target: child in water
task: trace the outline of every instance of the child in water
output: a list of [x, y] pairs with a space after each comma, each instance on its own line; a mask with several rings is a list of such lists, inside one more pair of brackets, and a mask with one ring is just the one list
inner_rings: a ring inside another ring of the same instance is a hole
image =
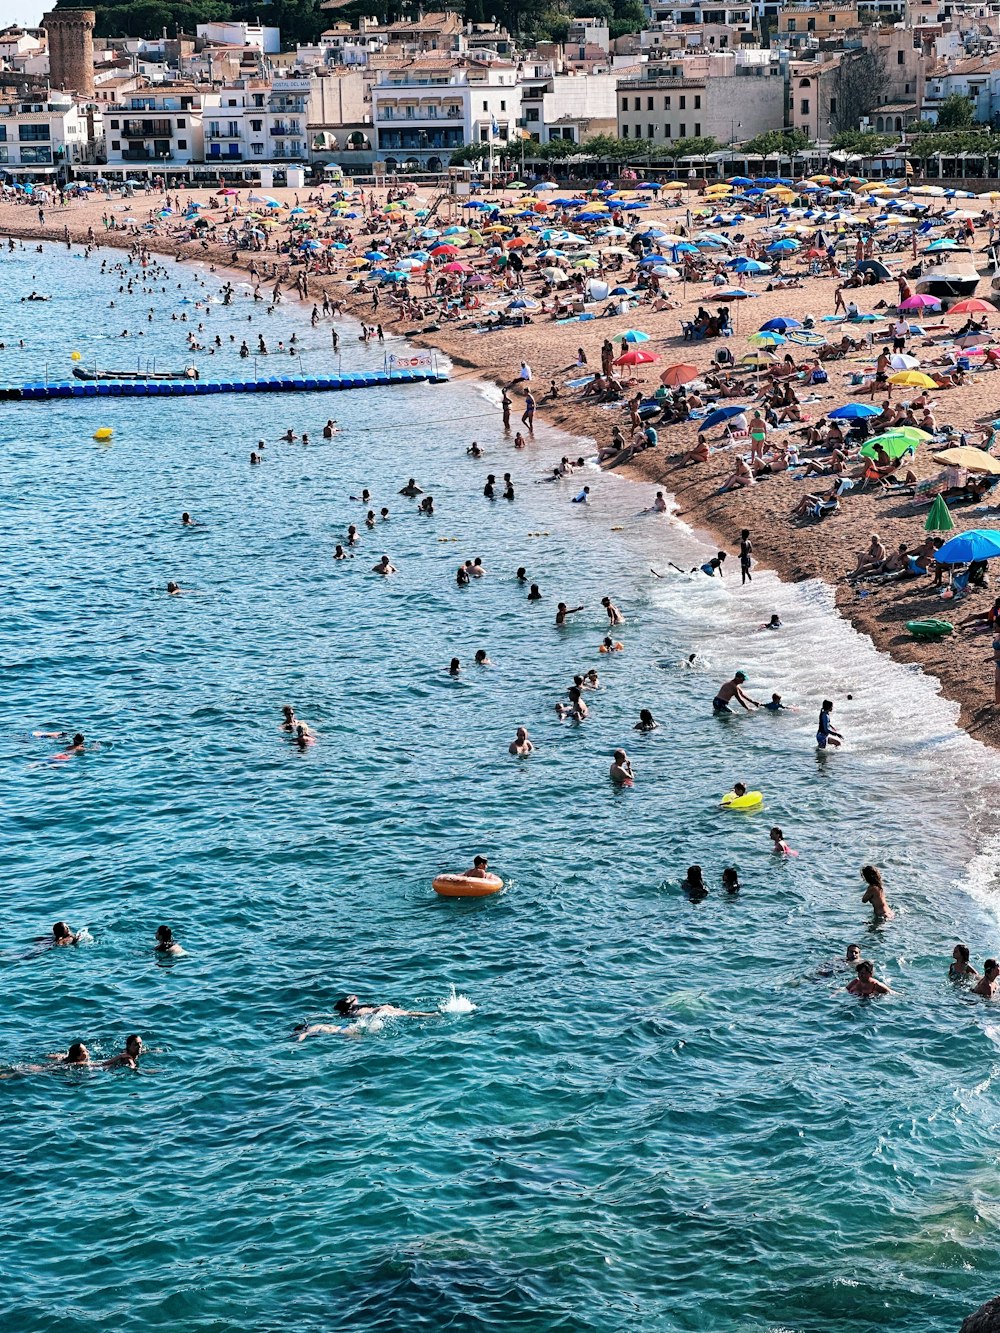
[[797, 855], [784, 840], [783, 833], [780, 827], [775, 826], [770, 831], [769, 835], [773, 844], [772, 849], [775, 854], [787, 856]]

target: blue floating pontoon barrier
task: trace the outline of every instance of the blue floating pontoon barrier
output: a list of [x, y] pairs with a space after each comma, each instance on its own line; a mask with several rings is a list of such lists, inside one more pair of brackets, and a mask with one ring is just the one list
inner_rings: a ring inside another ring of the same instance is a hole
[[392, 371], [346, 373], [335, 376], [303, 376], [263, 379], [251, 381], [134, 380], [116, 381], [43, 383], [35, 382], [22, 385], [0, 386], [0, 400], [43, 401], [65, 398], [121, 396], [133, 398], [152, 396], [292, 392], [319, 392], [423, 383], [437, 384], [447, 382], [448, 376], [435, 370], [407, 369]]

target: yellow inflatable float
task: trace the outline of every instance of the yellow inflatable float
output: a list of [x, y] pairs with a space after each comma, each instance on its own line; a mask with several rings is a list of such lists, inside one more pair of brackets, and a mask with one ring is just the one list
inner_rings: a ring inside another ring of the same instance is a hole
[[458, 874], [441, 874], [432, 881], [432, 887], [439, 895], [447, 897], [464, 897], [473, 898], [489, 896], [498, 892], [503, 888], [502, 878], [489, 873], [483, 877], [470, 877]]
[[720, 803], [723, 807], [733, 810], [749, 810], [760, 806], [763, 802], [763, 794], [758, 791], [747, 791], [740, 794], [732, 791], [723, 796]]
[[111, 439], [113, 436], [113, 429], [109, 427], [103, 427], [94, 432], [93, 439], [96, 441], [105, 441]]

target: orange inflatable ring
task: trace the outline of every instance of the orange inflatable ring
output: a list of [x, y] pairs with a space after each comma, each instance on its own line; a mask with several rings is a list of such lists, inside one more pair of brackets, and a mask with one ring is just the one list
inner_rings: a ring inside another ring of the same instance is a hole
[[439, 895], [447, 897], [480, 897], [489, 896], [498, 892], [503, 888], [503, 882], [500, 877], [490, 874], [484, 877], [468, 877], [457, 874], [443, 874], [432, 880], [432, 887]]

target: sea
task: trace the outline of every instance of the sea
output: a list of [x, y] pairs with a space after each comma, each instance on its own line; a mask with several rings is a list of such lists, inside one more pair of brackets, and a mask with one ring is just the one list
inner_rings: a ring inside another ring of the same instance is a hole
[[[0, 1331], [14, 1333], [520, 1329], [548, 1333], [943, 1333], [996, 1291], [1000, 1264], [1000, 1011], [947, 983], [952, 946], [967, 942], [977, 965], [999, 949], [994, 755], [966, 737], [933, 680], [880, 654], [836, 615], [828, 587], [784, 584], [760, 567], [744, 587], [733, 556], [721, 581], [694, 572], [711, 547], [673, 516], [646, 513], [656, 489], [595, 470], [548, 481], [561, 455], [593, 457], [594, 445], [544, 427], [524, 452], [502, 436], [496, 391], [457, 370], [450, 382], [339, 393], [0, 403], [2, 554], [0, 787]], [[123, 253], [20, 243], [0, 259], [0, 383], [69, 377], [73, 365], [169, 370], [195, 363], [205, 378], [253, 374], [238, 346], [267, 341], [256, 373], [378, 368], [406, 343], [362, 344], [355, 322], [309, 324], [310, 307], [288, 298], [271, 313], [244, 281], [193, 263], [130, 264]], [[479, 855], [505, 880], [501, 894], [476, 901], [439, 898], [430, 881]], [[333, 1005], [345, 993], [431, 1014], [382, 1018], [298, 1040], [300, 1023], [338, 1024]], [[83, 1040], [97, 1063], [132, 1033], [147, 1045], [137, 1071], [66, 1067], [45, 1058]], [[739, 668], [756, 700], [779, 693], [788, 710], [714, 718], [712, 696]], [[856, 942], [894, 993], [874, 1002], [850, 997], [841, 959]], [[861, 899], [863, 864], [880, 866], [896, 916], [877, 929]], [[600, 673], [582, 725], [557, 716], [575, 673]], [[605, 594], [623, 609], [622, 652], [603, 656]], [[818, 752], [815, 718], [830, 697], [844, 748]], [[756, 811], [727, 811], [719, 800], [738, 780], [764, 796]], [[308, 724], [316, 742], [301, 751], [279, 727], [286, 703]], [[635, 787], [615, 789], [607, 770], [616, 747], [629, 751]], [[709, 894], [693, 902], [680, 886], [689, 864], [702, 866]], [[513, 502], [483, 497], [488, 471], [514, 480]], [[42, 947], [58, 920], [84, 933], [76, 947]], [[431, 518], [399, 492], [410, 476], [434, 499]], [[159, 925], [170, 925], [184, 955], [153, 952]], [[457, 566], [479, 556], [487, 575], [460, 588]], [[524, 760], [507, 753], [518, 724], [537, 746]], [[351, 522], [362, 534], [348, 561], [332, 559]], [[367, 530], [362, 488], [391, 516]], [[80, 731], [87, 749], [65, 758], [59, 733]], [[774, 856], [768, 834], [776, 824], [797, 855]], [[653, 710], [659, 729], [635, 732], [640, 707]], [[385, 580], [370, 570], [384, 552], [399, 571]], [[739, 871], [740, 893], [721, 890], [725, 867]], [[584, 608], [555, 627], [557, 601]], [[520, 566], [543, 596], [527, 602]]]

